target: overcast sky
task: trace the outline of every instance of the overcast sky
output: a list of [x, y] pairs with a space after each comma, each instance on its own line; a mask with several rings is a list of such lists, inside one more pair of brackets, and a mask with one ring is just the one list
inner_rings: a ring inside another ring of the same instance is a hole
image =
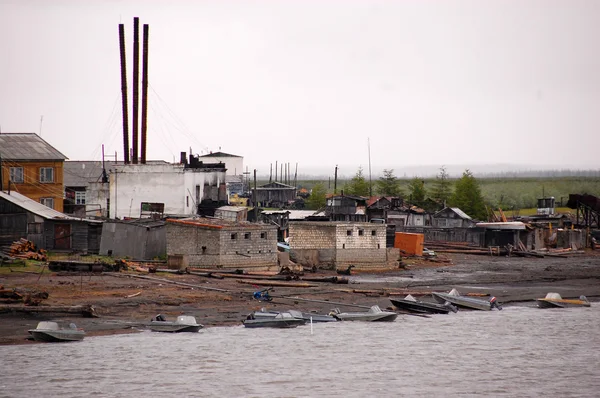
[[123, 159], [118, 24], [125, 23], [128, 58], [128, 85], [131, 90], [133, 16], [150, 25], [148, 159], [178, 160], [180, 151], [221, 151], [244, 156], [246, 166], [267, 175], [271, 161], [298, 163], [300, 171], [332, 170], [338, 163], [345, 174], [351, 174], [361, 165], [367, 170], [369, 138], [373, 171], [394, 168], [397, 174], [420, 165], [486, 165], [600, 168], [600, 1], [490, 1], [473, 0], [405, 1], [54, 1], [0, 0], [0, 125], [2, 132], [36, 132], [72, 160], [101, 160], [101, 143], [109, 153]]

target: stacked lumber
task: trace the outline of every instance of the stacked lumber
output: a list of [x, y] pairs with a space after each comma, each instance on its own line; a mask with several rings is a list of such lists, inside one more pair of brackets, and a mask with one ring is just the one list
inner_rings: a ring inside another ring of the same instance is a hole
[[425, 247], [436, 252], [441, 253], [451, 253], [472, 254], [476, 254], [489, 255], [491, 251], [487, 248], [483, 248], [472, 243], [468, 242], [460, 242], [438, 241], [433, 242], [425, 242]]
[[46, 250], [42, 249], [36, 249], [35, 244], [27, 239], [22, 238], [14, 242], [9, 246], [6, 254], [14, 258], [28, 259], [42, 261], [47, 261], [47, 254]]

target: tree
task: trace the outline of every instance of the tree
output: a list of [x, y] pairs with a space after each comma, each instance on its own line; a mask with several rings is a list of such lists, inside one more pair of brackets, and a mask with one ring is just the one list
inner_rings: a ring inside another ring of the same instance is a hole
[[462, 210], [471, 217], [482, 220], [487, 218], [484, 200], [481, 191], [480, 187], [478, 182], [471, 172], [467, 169], [463, 174], [461, 178], [456, 181], [455, 185], [455, 189], [450, 199], [451, 206], [460, 208]]
[[445, 206], [452, 194], [451, 184], [449, 180], [449, 176], [444, 165], [440, 169], [440, 173], [436, 177], [430, 196], [432, 199], [444, 206]]
[[322, 183], [318, 183], [313, 186], [309, 198], [305, 201], [307, 209], [315, 210], [319, 209], [325, 206], [326, 202], [326, 191], [325, 187]]
[[359, 168], [355, 176], [348, 182], [344, 186], [344, 193], [348, 195], [363, 196], [369, 196], [370, 189], [369, 188], [369, 182], [364, 178], [362, 167]]
[[401, 192], [398, 179], [393, 175], [393, 169], [390, 170], [384, 169], [382, 178], [381, 176], [376, 183], [378, 189], [378, 193], [382, 195], [387, 196], [397, 197], [401, 195]]
[[409, 201], [411, 205], [415, 205], [420, 207], [424, 205], [426, 195], [426, 191], [424, 185], [425, 181], [417, 177], [415, 177], [410, 181], [408, 185], [409, 191]]

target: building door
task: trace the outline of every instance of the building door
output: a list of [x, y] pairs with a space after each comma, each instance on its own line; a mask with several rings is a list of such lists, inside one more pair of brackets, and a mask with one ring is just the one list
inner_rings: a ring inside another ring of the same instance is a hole
[[54, 229], [54, 249], [63, 250], [67, 250], [71, 249], [71, 224], [55, 224]]

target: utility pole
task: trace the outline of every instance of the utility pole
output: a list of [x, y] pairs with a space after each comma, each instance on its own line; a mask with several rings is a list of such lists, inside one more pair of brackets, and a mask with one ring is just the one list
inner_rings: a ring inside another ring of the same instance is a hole
[[337, 179], [338, 167], [336, 164], [335, 168], [334, 181], [334, 195], [337, 194]]
[[278, 178], [278, 161], [276, 161], [275, 164], [275, 182], [277, 182]]
[[368, 137], [368, 151], [369, 169], [369, 196], [372, 197], [372, 186], [371, 167], [371, 159], [370, 144], [370, 140]]
[[0, 155], [0, 192], [4, 191], [3, 190], [3, 170], [2, 161], [1, 152]]
[[254, 214], [254, 218], [255, 222], [258, 222], [258, 206], [256, 201], [257, 189], [257, 184], [256, 169], [254, 169], [254, 187], [253, 194]]
[[273, 182], [272, 181], [272, 176], [273, 166], [271, 162], [270, 167], [270, 174], [269, 183]]

